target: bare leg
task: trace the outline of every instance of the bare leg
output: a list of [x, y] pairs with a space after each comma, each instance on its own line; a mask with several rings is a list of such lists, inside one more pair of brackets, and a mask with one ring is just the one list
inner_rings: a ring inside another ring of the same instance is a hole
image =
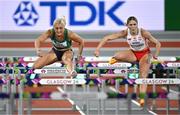
[[[128, 51], [123, 51], [116, 53], [113, 57], [115, 60], [123, 62], [135, 62], [137, 60], [134, 54], [131, 50], [126, 50]], [[149, 54], [145, 54], [147, 55], [144, 55], [141, 59], [139, 63], [140, 67], [139, 70], [140, 68], [140, 77], [143, 78], [147, 78], [147, 77], [149, 70], [150, 64], [148, 59]], [[140, 93], [146, 94], [147, 85], [143, 84], [144, 85], [140, 85]], [[144, 99], [141, 99], [140, 102], [141, 105], [144, 105]]]
[[65, 62], [63, 63], [67, 65], [67, 69], [69, 73], [72, 73], [74, 70], [73, 57], [73, 52], [70, 50], [67, 51], [63, 54], [62, 61]]
[[[150, 63], [148, 59], [149, 54], [145, 54], [147, 55], [144, 55], [141, 59], [139, 63], [140, 67], [139, 70], [140, 68], [140, 77], [143, 78], [147, 78], [150, 66]], [[145, 94], [146, 94], [147, 86], [146, 84], [142, 84], [141, 86], [140, 84], [140, 93]], [[144, 100], [140, 100], [140, 104], [143, 105], [144, 104]]]
[[55, 53], [51, 50], [50, 52], [46, 54], [42, 57], [38, 58], [39, 59], [35, 61], [33, 67], [33, 69], [40, 69], [45, 66], [53, 63], [57, 61], [58, 61]]
[[118, 61], [123, 62], [135, 62], [137, 60], [134, 54], [131, 50], [127, 50], [125, 51], [121, 51], [116, 53], [116, 54], [112, 57]]

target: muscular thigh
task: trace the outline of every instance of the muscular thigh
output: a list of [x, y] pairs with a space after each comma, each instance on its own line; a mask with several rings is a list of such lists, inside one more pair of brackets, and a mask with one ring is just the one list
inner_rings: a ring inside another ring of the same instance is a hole
[[40, 57], [36, 62], [35, 60], [34, 67], [35, 68], [41, 68], [45, 66], [53, 63], [57, 61], [57, 58], [54, 52], [52, 51], [49, 52], [42, 57]]
[[123, 51], [120, 51], [115, 54], [114, 57], [120, 61], [131, 62], [133, 62], [137, 60], [134, 54], [131, 50], [127, 50]]
[[150, 55], [149, 54], [145, 54], [141, 59], [139, 62], [140, 76], [143, 77], [147, 77], [148, 76], [149, 70], [151, 63], [149, 61], [149, 57]]
[[65, 52], [64, 53], [62, 57], [62, 61], [69, 61], [73, 59], [73, 51], [71, 50], [69, 50]]

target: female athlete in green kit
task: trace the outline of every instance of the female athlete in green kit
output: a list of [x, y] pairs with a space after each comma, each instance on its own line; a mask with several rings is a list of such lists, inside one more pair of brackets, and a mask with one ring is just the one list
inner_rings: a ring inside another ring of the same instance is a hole
[[[77, 34], [65, 28], [66, 22], [65, 17], [63, 17], [55, 20], [53, 24], [53, 28], [48, 30], [37, 38], [35, 41], [35, 47], [37, 55], [40, 57], [34, 62], [33, 69], [39, 69], [45, 66], [53, 63], [58, 61], [62, 61], [67, 67], [68, 73], [69, 71], [69, 76], [71, 76], [71, 78], [75, 77], [77, 74], [73, 66], [73, 53], [74, 55], [72, 48], [72, 42], [75, 42], [79, 44], [78, 60], [81, 57], [84, 45], [84, 41], [82, 37], [81, 37]], [[43, 53], [40, 48], [41, 46], [47, 39], [51, 39], [53, 46], [51, 50], [47, 53]]]

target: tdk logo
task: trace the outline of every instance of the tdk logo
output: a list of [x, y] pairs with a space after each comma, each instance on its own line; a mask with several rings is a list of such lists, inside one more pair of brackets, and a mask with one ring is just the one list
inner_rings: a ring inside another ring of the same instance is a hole
[[13, 18], [16, 24], [20, 26], [34, 26], [36, 23], [39, 17], [38, 14], [33, 5], [32, 2], [28, 1], [24, 1], [22, 2], [21, 2], [13, 15]]
[[[58, 1], [42, 1], [41, 3], [40, 1], [40, 6], [47, 7], [49, 7], [50, 11], [50, 25], [52, 25], [55, 18], [56, 18], [56, 14], [58, 7], [65, 7], [69, 8], [69, 18], [70, 20], [69, 25], [78, 26], [88, 25], [92, 23], [96, 19], [98, 19], [98, 24], [101, 26], [105, 25], [105, 17], [108, 16], [118, 25], [124, 25], [123, 21], [119, 19], [119, 18], [116, 14], [115, 16], [115, 11], [119, 9], [124, 2], [125, 1], [117, 1], [112, 7], [107, 10], [105, 10], [105, 2], [107, 1], [99, 1], [98, 4], [98, 8], [94, 6], [94, 5], [89, 2], [85, 1], [72, 1], [68, 2], [64, 1], [56, 2]], [[87, 20], [77, 20], [76, 16], [79, 15], [83, 14], [75, 9], [80, 8], [84, 8], [82, 7], [87, 7], [90, 11], [91, 15], [89, 16]]]
[[[107, 17], [112, 20], [115, 24], [120, 25], [124, 25], [123, 21], [120, 18], [115, 12], [126, 2], [122, 1], [117, 1], [114, 3], [107, 9], [106, 6], [109, 3], [105, 1], [97, 1], [97, 3], [95, 6], [94, 4], [87, 1], [49, 1], [38, 0], [35, 2], [39, 2], [39, 7], [47, 8], [48, 9], [50, 14], [50, 18], [43, 18], [43, 17], [40, 19], [50, 19], [49, 21], [49, 25], [51, 26], [53, 25], [53, 21], [58, 17], [56, 13], [60, 11], [56, 11], [60, 8], [65, 8], [65, 11], [69, 11], [70, 12], [66, 12], [69, 20], [68, 24], [71, 26], [83, 26], [92, 24], [96, 20], [98, 25], [101, 26], [103, 26], [107, 24], [106, 17]], [[13, 16], [13, 18], [16, 24], [22, 26], [31, 26], [35, 25], [39, 17], [38, 14], [33, 5], [32, 2], [28, 1], [25, 1], [20, 3]], [[88, 14], [89, 13], [90, 15], [84, 20], [81, 19], [77, 16], [83, 15], [81, 11], [77, 10], [80, 9], [82, 9], [85, 8], [89, 10]], [[45, 16], [43, 11], [42, 13], [41, 11], [41, 16]], [[59, 15], [61, 15], [62, 14], [57, 14]]]

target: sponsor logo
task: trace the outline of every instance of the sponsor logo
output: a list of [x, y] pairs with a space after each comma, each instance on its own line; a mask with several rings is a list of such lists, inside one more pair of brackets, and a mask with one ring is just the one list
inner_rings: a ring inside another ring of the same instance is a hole
[[135, 82], [137, 84], [180, 84], [180, 79], [175, 79], [177, 78], [172, 79], [168, 78], [170, 79], [166, 79], [158, 78], [154, 79], [148, 78], [149, 79], [144, 79], [140, 78], [142, 79], [136, 79]]
[[[67, 12], [70, 20], [69, 21], [69, 25], [77, 26], [88, 25], [92, 23], [96, 20], [98, 21], [98, 25], [102, 26], [105, 25], [106, 25], [107, 21], [106, 22], [107, 17], [111, 19], [115, 24], [120, 25], [124, 25], [124, 23], [120, 18], [120, 16], [116, 13], [119, 9], [125, 2], [123, 1], [118, 1], [112, 4], [110, 8], [107, 9], [106, 7], [108, 4], [108, 2], [104, 1], [99, 1], [95, 4], [92, 3], [88, 1], [44, 1], [39, 1], [39, 6], [44, 8], [48, 8], [50, 11], [50, 21], [49, 25], [51, 26], [53, 25], [53, 21], [57, 18], [57, 13], [59, 8], [68, 8], [69, 10], [69, 12]], [[32, 2], [30, 1], [21, 1], [19, 5], [15, 11], [13, 15], [13, 18], [15, 22], [18, 26], [34, 26], [37, 22], [39, 18], [38, 12], [36, 10]], [[85, 18], [87, 19], [79, 19], [79, 16], [77, 15], [81, 14], [83, 8], [89, 9], [88, 10], [88, 12], [90, 15]], [[45, 18], [40, 18], [43, 19]]]
[[17, 8], [13, 15], [14, 23], [15, 21], [16, 25], [21, 26], [34, 26], [36, 24], [39, 17], [39, 16], [35, 8], [32, 3], [33, 2], [27, 1], [22, 1]]
[[65, 84], [85, 84], [86, 82], [86, 80], [82, 79], [42, 79], [38, 82], [41, 84], [52, 85]]
[[[49, 7], [50, 11], [50, 25], [53, 25], [53, 21], [56, 19], [57, 9], [60, 7], [69, 7], [69, 13], [70, 25], [77, 25], [75, 26], [83, 25], [87, 25], [93, 23], [96, 18], [98, 18], [98, 21], [99, 25], [105, 25], [105, 20], [106, 16], [107, 16], [113, 20], [117, 25], [124, 25], [124, 22], [114, 13], [126, 2], [122, 1], [118, 1], [114, 4], [110, 8], [106, 10], [105, 8], [106, 4], [107, 3], [103, 1], [99, 1], [98, 4], [98, 8], [95, 7], [94, 4], [91, 3], [86, 1], [72, 1], [68, 2], [64, 1], [42, 1], [41, 3], [40, 1], [40, 6], [45, 7]], [[89, 12], [92, 14], [85, 20], [78, 20], [77, 18], [77, 14], [81, 14], [81, 12], [78, 12], [77, 8], [85, 8], [85, 7], [89, 9]]]

